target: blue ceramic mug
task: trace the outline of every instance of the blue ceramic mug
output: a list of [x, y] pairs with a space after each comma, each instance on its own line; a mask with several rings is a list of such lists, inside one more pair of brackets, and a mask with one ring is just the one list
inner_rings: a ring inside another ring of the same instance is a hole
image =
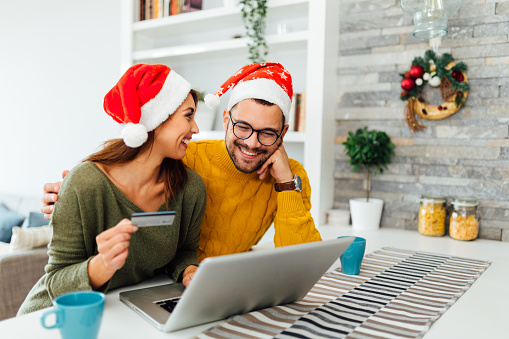
[[[58, 328], [63, 339], [90, 339], [97, 338], [102, 318], [105, 301], [105, 294], [95, 291], [79, 291], [65, 294], [60, 296], [53, 300], [54, 309], [44, 313], [41, 318], [41, 322], [42, 326], [48, 329]], [[52, 314], [55, 314], [55, 324], [50, 326], [46, 325], [46, 317]]]
[[362, 261], [364, 256], [366, 243], [366, 239], [359, 237], [355, 237], [354, 241], [351, 244], [340, 257], [341, 265], [341, 273], [349, 275], [356, 275], [360, 273], [360, 269]]

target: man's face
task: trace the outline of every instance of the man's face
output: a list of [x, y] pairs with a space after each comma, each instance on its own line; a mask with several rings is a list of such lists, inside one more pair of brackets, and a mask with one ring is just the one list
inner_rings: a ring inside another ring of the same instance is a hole
[[[284, 126], [283, 134], [272, 146], [265, 146], [260, 143], [258, 139], [258, 133], [254, 132], [248, 139], [239, 139], [234, 135], [229, 113], [225, 110], [223, 114], [223, 125], [226, 131], [225, 143], [230, 157], [238, 170], [245, 173], [251, 173], [257, 171], [274, 152], [282, 142], [282, 138], [288, 129], [288, 125]], [[276, 105], [268, 106], [260, 104], [251, 99], [247, 99], [240, 102], [233, 107], [231, 111], [231, 118], [234, 123], [241, 122], [249, 124], [252, 128], [257, 130], [268, 129], [273, 131], [279, 135], [283, 128], [283, 118], [281, 109]]]

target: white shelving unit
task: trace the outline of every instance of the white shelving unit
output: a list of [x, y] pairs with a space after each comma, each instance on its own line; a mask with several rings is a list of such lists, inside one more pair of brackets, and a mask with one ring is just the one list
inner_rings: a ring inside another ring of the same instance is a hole
[[[303, 164], [308, 173], [312, 189], [312, 213], [317, 224], [324, 224], [326, 211], [333, 205], [334, 181], [333, 177], [335, 120], [337, 79], [336, 68], [339, 33], [339, 0], [268, 0], [266, 38], [269, 48], [268, 61], [281, 63], [291, 72], [295, 92], [306, 92], [306, 111], [305, 132], [289, 132], [285, 137], [285, 147], [290, 156]], [[228, 8], [222, 7], [222, 1], [204, 0], [204, 10], [151, 20], [138, 21], [135, 17], [138, 0], [123, 1], [123, 25], [121, 74], [134, 63], [165, 63], [189, 81], [199, 91], [214, 92], [232, 74], [244, 65], [250, 63], [242, 19], [239, 7]], [[221, 113], [227, 105], [228, 93], [218, 108], [213, 131], [200, 131], [194, 139], [224, 139], [221, 118]], [[280, 26], [286, 27], [286, 33], [277, 33]], [[205, 7], [214, 1], [216, 7]]]

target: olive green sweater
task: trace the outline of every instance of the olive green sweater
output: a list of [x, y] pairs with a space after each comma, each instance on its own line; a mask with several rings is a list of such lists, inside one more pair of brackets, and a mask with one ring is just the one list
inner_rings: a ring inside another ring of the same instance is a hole
[[[88, 262], [97, 252], [96, 236], [105, 230], [113, 227], [124, 218], [130, 219], [132, 212], [144, 212], [125, 196], [93, 162], [84, 162], [73, 169], [66, 177], [61, 187], [52, 218], [53, 236], [49, 246], [49, 261], [45, 268], [46, 273], [35, 285], [18, 311], [18, 315], [51, 306], [54, 298], [67, 292], [91, 289], [88, 273]], [[206, 202], [206, 189], [203, 181], [199, 175], [188, 169], [188, 180], [183, 190], [178, 192], [175, 199], [169, 202], [169, 210], [164, 203], [158, 211], [171, 210], [177, 212], [173, 224], [169, 226], [141, 227], [131, 237], [128, 257], [124, 266], [114, 274], [108, 283], [101, 287], [102, 292], [143, 281], [167, 270], [174, 281], [180, 280], [182, 273], [188, 265], [198, 265], [197, 251], [200, 237], [200, 224], [204, 214]]]

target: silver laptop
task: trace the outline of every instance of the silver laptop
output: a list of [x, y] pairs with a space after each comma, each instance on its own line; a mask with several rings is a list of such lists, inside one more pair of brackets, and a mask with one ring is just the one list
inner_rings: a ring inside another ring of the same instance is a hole
[[169, 332], [226, 318], [233, 315], [246, 313], [255, 310], [293, 302], [302, 299], [353, 241], [354, 237], [344, 238], [282, 247], [208, 258], [202, 261], [188, 288], [179, 283], [170, 284], [128, 291], [119, 293], [120, 300], [135, 310], [161, 331]]

